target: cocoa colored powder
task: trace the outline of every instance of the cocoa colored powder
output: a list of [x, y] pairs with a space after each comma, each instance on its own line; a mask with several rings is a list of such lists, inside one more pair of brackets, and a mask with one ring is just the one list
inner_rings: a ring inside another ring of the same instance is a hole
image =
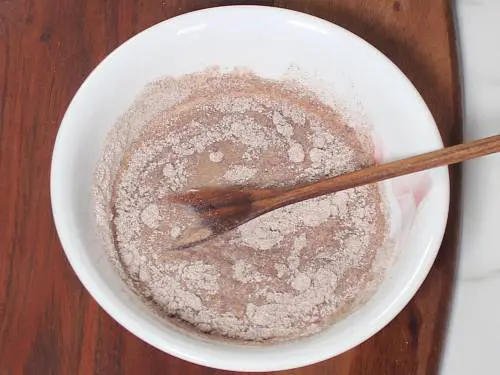
[[220, 338], [249, 342], [270, 342], [288, 340], [318, 332], [356, 309], [372, 295], [383, 276], [386, 266], [380, 260], [387, 247], [387, 218], [381, 193], [376, 185], [361, 187], [306, 201], [276, 210], [251, 221], [232, 231], [187, 250], [171, 250], [172, 245], [183, 232], [196, 224], [197, 216], [184, 207], [174, 205], [165, 200], [169, 194], [201, 186], [232, 184], [250, 184], [262, 186], [282, 186], [345, 173], [373, 164], [373, 150], [369, 137], [347, 125], [341, 115], [325, 104], [306, 88], [296, 83], [266, 80], [247, 72], [237, 71], [227, 74], [212, 70], [178, 78], [165, 78], [150, 84], [114, 127], [96, 171], [95, 196], [97, 224], [112, 260], [126, 282], [158, 314], [177, 324]]

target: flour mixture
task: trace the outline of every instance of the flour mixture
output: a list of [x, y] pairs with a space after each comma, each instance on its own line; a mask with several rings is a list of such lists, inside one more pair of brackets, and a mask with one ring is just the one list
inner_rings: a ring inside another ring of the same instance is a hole
[[169, 203], [166, 198], [171, 193], [208, 185], [247, 184], [262, 186], [281, 186], [314, 180], [355, 170], [374, 163], [370, 138], [346, 125], [341, 115], [318, 99], [315, 95], [296, 83], [265, 80], [247, 72], [220, 73], [216, 70], [177, 78], [166, 78], [150, 84], [113, 129], [96, 172], [95, 196], [98, 227], [109, 250], [110, 255], [125, 281], [159, 314], [173, 322], [216, 337], [248, 342], [270, 342], [288, 340], [315, 333], [354, 310], [372, 295], [383, 275], [385, 266], [377, 260], [387, 244], [387, 221], [381, 193], [375, 184], [305, 201], [271, 212], [251, 221], [232, 231], [189, 249], [172, 251], [172, 243], [194, 223], [195, 217], [183, 208]]

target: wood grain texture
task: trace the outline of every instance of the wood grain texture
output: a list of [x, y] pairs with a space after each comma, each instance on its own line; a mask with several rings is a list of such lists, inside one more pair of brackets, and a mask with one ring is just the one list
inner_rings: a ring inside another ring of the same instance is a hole
[[[162, 353], [140, 341], [122, 328], [100, 309], [83, 288], [67, 263], [57, 238], [51, 215], [49, 196], [50, 161], [54, 139], [64, 111], [75, 91], [92, 68], [120, 43], [147, 27], [178, 14], [204, 7], [248, 2], [241, 1], [179, 0], [0, 0], [0, 374], [97, 374], [101, 375], [132, 374], [206, 375], [231, 373], [192, 365]], [[274, 5], [303, 11], [333, 21], [363, 37], [391, 58], [409, 77], [426, 100], [439, 126], [445, 143], [449, 145], [461, 142], [461, 114], [460, 89], [452, 19], [448, 0], [311, 0], [263, 1], [252, 4]], [[349, 374], [435, 374], [438, 369], [454, 276], [459, 217], [460, 172], [458, 167], [452, 167], [452, 201], [448, 226], [442, 247], [434, 266], [415, 298], [389, 326], [360, 346], [336, 358], [309, 367], [285, 372], [292, 375]]]

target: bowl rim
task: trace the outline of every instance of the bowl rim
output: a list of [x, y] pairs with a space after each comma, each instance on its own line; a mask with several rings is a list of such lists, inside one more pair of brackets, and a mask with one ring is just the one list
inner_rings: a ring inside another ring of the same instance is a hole
[[[304, 13], [286, 9], [268, 6], [248, 5], [233, 5], [203, 9], [179, 15], [162, 21], [138, 33], [121, 44], [110, 53], [89, 73], [74, 95], [66, 110], [59, 127], [54, 145], [51, 164], [50, 179], [50, 195], [53, 219], [64, 252], [72, 268], [87, 291], [106, 312], [124, 328], [140, 339], [166, 353], [193, 363], [223, 370], [264, 372], [291, 369], [316, 363], [338, 355], [360, 344], [374, 335], [383, 328], [398, 315], [413, 297], [427, 276], [439, 250], [445, 231], [448, 214], [450, 194], [449, 187], [449, 174], [446, 168], [446, 211], [443, 218], [441, 227], [436, 230], [435, 240], [423, 257], [418, 273], [408, 283], [392, 305], [377, 321], [378, 324], [367, 328], [347, 343], [342, 350], [332, 351], [326, 350], [308, 358], [298, 357], [288, 358], [284, 361], [268, 362], [264, 363], [247, 361], [243, 363], [238, 363], [234, 359], [210, 358], [205, 354], [194, 351], [190, 353], [180, 350], [170, 343], [158, 341], [154, 335], [147, 332], [138, 324], [127, 317], [118, 313], [113, 301], [109, 301], [109, 295], [102, 291], [83, 266], [79, 262], [73, 250], [72, 239], [66, 232], [64, 222], [61, 218], [65, 209], [59, 200], [59, 187], [58, 182], [62, 160], [62, 145], [71, 125], [68, 120], [68, 114], [72, 112], [77, 98], [82, 91], [86, 90], [88, 83], [100, 68], [104, 64], [119, 50], [127, 46], [131, 41], [168, 23], [181, 21], [194, 15], [232, 12], [236, 9], [242, 11], [273, 13], [277, 15], [289, 15], [307, 22], [334, 29], [348, 37], [361, 41], [364, 46], [377, 52], [411, 88], [426, 109], [435, 125], [433, 117], [417, 89], [401, 70], [386, 56], [372, 45], [360, 37], [346, 29], [326, 20]], [[443, 148], [442, 140], [437, 126], [434, 128], [436, 140]]]

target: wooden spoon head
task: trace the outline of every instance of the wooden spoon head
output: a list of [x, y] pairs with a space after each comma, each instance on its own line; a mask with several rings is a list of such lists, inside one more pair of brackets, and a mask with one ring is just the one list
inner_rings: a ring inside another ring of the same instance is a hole
[[255, 202], [263, 196], [263, 192], [271, 190], [265, 189], [236, 186], [224, 186], [222, 187], [209, 187], [191, 190], [181, 193], [172, 195], [167, 198], [170, 202], [184, 205], [193, 209], [201, 220], [201, 225], [196, 227], [190, 228], [178, 239], [176, 246], [177, 249], [189, 247], [207, 240], [215, 236], [228, 231], [262, 214], [262, 210], [255, 206]]

